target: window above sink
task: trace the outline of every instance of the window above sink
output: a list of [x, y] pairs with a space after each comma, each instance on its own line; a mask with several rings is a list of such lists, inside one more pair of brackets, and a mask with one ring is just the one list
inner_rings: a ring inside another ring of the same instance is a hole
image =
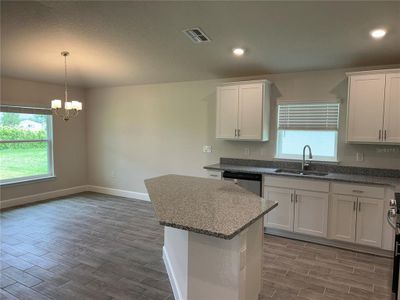
[[322, 103], [316, 104], [313, 103], [309, 104], [282, 104], [278, 105], [278, 116], [276, 153], [275, 157], [279, 159], [287, 159], [302, 160], [302, 153], [303, 147], [307, 144], [311, 146], [313, 154], [313, 159], [318, 161], [337, 162], [338, 133], [339, 121], [339, 103]]

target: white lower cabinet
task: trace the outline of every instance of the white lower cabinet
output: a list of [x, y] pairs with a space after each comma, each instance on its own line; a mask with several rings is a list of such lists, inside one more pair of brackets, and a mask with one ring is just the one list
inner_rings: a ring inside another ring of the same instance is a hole
[[356, 213], [357, 197], [344, 195], [339, 195], [333, 194], [331, 197], [332, 202], [331, 205], [331, 212], [330, 225], [331, 237], [334, 239], [350, 242], [355, 242], [356, 224]]
[[327, 237], [327, 233], [328, 205], [329, 198], [327, 193], [295, 190], [295, 205], [294, 232], [323, 237]]
[[264, 180], [264, 198], [270, 200], [278, 202], [278, 206], [265, 216], [264, 223], [267, 228], [280, 230], [295, 233], [342, 241], [380, 248], [389, 249], [383, 244], [384, 228], [384, 216], [385, 190], [384, 186], [343, 183], [306, 179], [296, 179], [265, 175]]
[[264, 193], [264, 198], [270, 200], [278, 202], [278, 206], [275, 208], [265, 216], [265, 226], [280, 229], [292, 231], [293, 227], [294, 214], [293, 205], [293, 197], [294, 190], [284, 188], [266, 187]]
[[331, 238], [339, 240], [361, 244], [376, 247], [381, 247], [382, 239], [382, 231], [383, 221], [382, 217], [383, 213], [383, 199], [378, 199], [372, 198], [333, 194], [331, 198], [332, 201], [331, 206], [332, 211], [331, 214], [330, 228]]
[[265, 186], [264, 195], [265, 199], [266, 199], [278, 202], [278, 206], [265, 216], [265, 226], [268, 228], [273, 228], [301, 233], [311, 235], [323, 237], [327, 236], [328, 202], [328, 193], [307, 191], [298, 190]]
[[356, 243], [377, 247], [381, 247], [382, 237], [382, 230], [383, 222], [382, 218], [383, 210], [383, 199], [362, 198], [358, 198], [357, 224], [356, 229]]

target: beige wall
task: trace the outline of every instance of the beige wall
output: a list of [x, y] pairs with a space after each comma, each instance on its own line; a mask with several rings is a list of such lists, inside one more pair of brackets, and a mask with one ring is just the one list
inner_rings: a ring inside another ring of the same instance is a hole
[[[54, 163], [56, 179], [40, 182], [1, 187], [1, 200], [5, 200], [20, 197], [62, 189], [84, 185], [87, 183], [86, 153], [86, 129], [85, 110], [77, 118], [66, 123], [58, 118], [54, 118], [53, 124], [54, 132]], [[52, 99], [63, 97], [64, 90], [63, 86], [47, 84], [8, 78], [1, 78], [1, 103], [34, 106], [49, 107]], [[85, 107], [85, 90], [77, 88], [70, 88], [69, 91], [70, 100], [74, 98], [82, 101]]]
[[[169, 173], [193, 175], [204, 175], [203, 166], [218, 161], [219, 157], [232, 157], [271, 160], [275, 153], [276, 120], [275, 115], [277, 99], [296, 100], [300, 101], [333, 99], [337, 97], [343, 99], [341, 114], [339, 156], [341, 165], [351, 165], [386, 168], [400, 168], [400, 148], [393, 146], [359, 145], [349, 145], [344, 143], [344, 133], [346, 114], [347, 83], [344, 70], [333, 70], [329, 71], [309, 72], [263, 76], [274, 82], [272, 94], [271, 137], [270, 142], [234, 142], [215, 139], [216, 88], [223, 80], [215, 80], [92, 89], [88, 90], [87, 129], [88, 153], [88, 184], [140, 192], [146, 192], [143, 179]], [[213, 145], [213, 154], [202, 153], [202, 145]], [[355, 162], [356, 151], [364, 152], [365, 160], [361, 162]], [[250, 148], [250, 155], [245, 157], [244, 152], [245, 147]]]

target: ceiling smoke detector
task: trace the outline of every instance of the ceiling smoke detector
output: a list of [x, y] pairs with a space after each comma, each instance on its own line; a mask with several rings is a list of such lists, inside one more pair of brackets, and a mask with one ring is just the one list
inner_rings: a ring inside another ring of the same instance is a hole
[[189, 37], [192, 41], [192, 42], [197, 43], [210, 42], [211, 40], [201, 29], [197, 27], [198, 28], [192, 28], [184, 30], [183, 29], [183, 33]]

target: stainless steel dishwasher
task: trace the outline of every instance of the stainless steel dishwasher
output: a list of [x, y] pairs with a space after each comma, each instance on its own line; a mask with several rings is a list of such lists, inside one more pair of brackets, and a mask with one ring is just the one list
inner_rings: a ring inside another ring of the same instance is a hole
[[235, 183], [249, 191], [254, 193], [262, 197], [262, 175], [260, 174], [256, 174], [240, 172], [224, 171], [222, 175], [224, 181], [225, 180], [230, 180], [235, 182]]

